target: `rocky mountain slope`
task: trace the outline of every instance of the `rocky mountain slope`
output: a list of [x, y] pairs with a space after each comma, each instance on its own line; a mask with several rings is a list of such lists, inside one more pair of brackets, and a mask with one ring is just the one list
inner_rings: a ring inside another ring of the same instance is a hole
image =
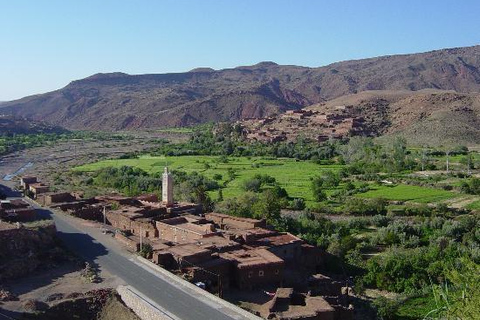
[[42, 122], [33, 121], [28, 119], [9, 116], [0, 116], [0, 135], [9, 134], [28, 134], [51, 133], [64, 133], [68, 131], [58, 126], [56, 126]]
[[378, 135], [391, 136], [404, 136], [411, 144], [422, 145], [444, 145], [461, 143], [471, 145], [480, 143], [480, 93], [460, 93], [452, 91], [430, 90], [414, 91], [367, 91], [342, 97], [320, 104], [312, 106], [306, 109], [322, 111], [328, 111], [340, 105], [351, 106], [353, 115], [363, 117], [368, 130]]
[[480, 46], [439, 50], [420, 54], [398, 55], [335, 63], [324, 67], [312, 68], [293, 66], [281, 66], [267, 61], [256, 65], [216, 71], [204, 68], [176, 74], [130, 75], [121, 73], [99, 74], [71, 83], [64, 88], [50, 93], [28, 97], [0, 105], [1, 113], [12, 114], [61, 125], [71, 129], [92, 129], [115, 130], [143, 128], [155, 128], [161, 126], [184, 126], [210, 121], [234, 120], [253, 117], [261, 117], [326, 101], [350, 94], [368, 90], [417, 90], [429, 88], [467, 93], [480, 91]]

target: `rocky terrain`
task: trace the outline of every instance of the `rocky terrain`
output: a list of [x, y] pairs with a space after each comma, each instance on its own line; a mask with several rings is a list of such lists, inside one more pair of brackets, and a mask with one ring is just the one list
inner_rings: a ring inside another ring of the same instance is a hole
[[480, 88], [480, 46], [440, 50], [417, 54], [387, 56], [360, 60], [340, 62], [318, 68], [310, 68], [294, 66], [281, 66], [271, 62], [266, 62], [255, 65], [215, 71], [207, 68], [197, 69], [185, 73], [140, 75], [129, 75], [121, 73], [99, 74], [73, 82], [59, 90], [2, 104], [0, 108], [4, 114], [11, 114], [49, 122], [56, 125], [60, 124], [70, 129], [132, 130], [138, 128], [155, 128], [161, 126], [185, 126], [211, 121], [237, 120], [247, 118], [268, 116], [291, 109], [297, 109], [331, 100], [343, 96], [369, 90], [403, 90], [414, 91], [423, 89], [452, 90], [463, 93], [479, 92]]
[[300, 135], [314, 140], [323, 141], [333, 138], [342, 138], [354, 135], [375, 136], [382, 136], [386, 138], [393, 136], [402, 136], [412, 145], [440, 145], [457, 144], [474, 145], [480, 143], [480, 93], [460, 93], [453, 91], [426, 89], [418, 91], [390, 91], [386, 90], [366, 91], [345, 96], [299, 110], [286, 112], [282, 114], [261, 119], [249, 119], [236, 122], [242, 126], [247, 139], [267, 142], [287, 140], [292, 142]]
[[365, 120], [364, 125], [368, 132], [373, 132], [377, 135], [392, 136], [402, 136], [410, 143], [416, 145], [437, 145], [460, 144], [472, 145], [480, 143], [480, 93], [460, 93], [451, 91], [427, 90], [415, 91], [367, 91], [357, 94], [349, 95], [307, 108], [311, 110], [327, 111], [339, 106], [352, 106], [352, 112], [354, 116], [362, 116]]
[[33, 121], [22, 117], [4, 116], [0, 116], [0, 134], [28, 134], [51, 133], [63, 133], [68, 131], [61, 127], [53, 125], [43, 122]]
[[31, 222], [27, 228], [20, 223], [18, 226], [0, 221], [0, 281], [4, 281], [10, 279], [15, 279], [29, 274], [41, 268], [45, 269], [51, 267], [65, 259], [65, 253], [56, 243], [56, 232], [55, 225], [50, 221]]

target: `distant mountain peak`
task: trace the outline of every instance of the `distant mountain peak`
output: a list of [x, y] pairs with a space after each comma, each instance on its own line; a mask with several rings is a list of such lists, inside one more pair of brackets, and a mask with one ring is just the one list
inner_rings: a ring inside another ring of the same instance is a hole
[[51, 92], [1, 104], [0, 112], [45, 121], [72, 129], [133, 130], [139, 128], [155, 128], [161, 126], [182, 126], [214, 121], [224, 121], [263, 117], [331, 100], [346, 95], [371, 90], [416, 91], [424, 89], [451, 90], [468, 93], [480, 91], [480, 46], [431, 51], [424, 53], [398, 55], [340, 62], [319, 68], [279, 65], [268, 60], [254, 65], [218, 70], [207, 68], [197, 68], [189, 72], [161, 74], [130, 75], [118, 72], [96, 74], [82, 80], [75, 81], [65, 88]]
[[210, 72], [214, 72], [216, 71], [212, 68], [208, 67], [197, 67], [199, 68], [195, 68], [189, 71], [191, 73], [195, 73]]
[[125, 73], [119, 72], [113, 72], [111, 73], [97, 73], [86, 78], [82, 79], [83, 80], [90, 80], [107, 79], [123, 77], [126, 77], [130, 75]]

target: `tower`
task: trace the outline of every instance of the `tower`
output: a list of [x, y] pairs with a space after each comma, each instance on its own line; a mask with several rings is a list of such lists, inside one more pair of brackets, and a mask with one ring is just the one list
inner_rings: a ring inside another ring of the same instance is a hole
[[172, 175], [168, 172], [168, 168], [166, 166], [162, 177], [162, 201], [164, 205], [168, 207], [173, 205], [173, 179]]

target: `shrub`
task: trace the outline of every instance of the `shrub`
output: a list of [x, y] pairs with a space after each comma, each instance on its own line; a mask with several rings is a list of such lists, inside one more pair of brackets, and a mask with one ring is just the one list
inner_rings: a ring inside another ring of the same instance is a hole
[[373, 215], [371, 222], [372, 220], [373, 225], [377, 227], [384, 227], [388, 225], [390, 223], [391, 219], [383, 215], [375, 215], [374, 217]]
[[259, 191], [260, 193], [261, 185], [261, 181], [257, 179], [252, 179], [244, 181], [243, 185], [243, 189], [246, 191], [250, 191], [258, 193]]
[[296, 198], [292, 200], [291, 205], [291, 209], [296, 210], [304, 210], [306, 206], [305, 201], [303, 198]]

